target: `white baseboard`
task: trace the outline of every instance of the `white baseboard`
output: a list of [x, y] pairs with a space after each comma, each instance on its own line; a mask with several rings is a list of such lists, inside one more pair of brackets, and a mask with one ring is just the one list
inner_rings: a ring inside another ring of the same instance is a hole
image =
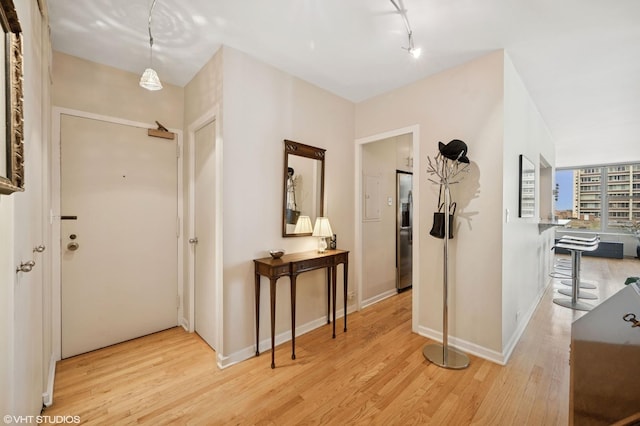
[[[218, 353], [217, 359], [218, 367], [222, 369], [226, 368], [255, 356], [256, 350], [254, 345], [233, 353], [228, 356], [224, 356]], [[318, 328], [328, 325], [326, 317], [323, 317], [296, 327], [296, 338]], [[271, 341], [270, 336], [264, 339], [259, 342], [259, 350], [262, 357], [268, 358], [263, 354], [271, 351]], [[291, 330], [275, 335], [275, 347], [291, 340]], [[344, 317], [344, 309], [336, 310], [336, 319]], [[356, 310], [354, 304], [347, 307], [349, 313]], [[341, 324], [337, 322], [336, 327], [336, 332]]]
[[[450, 336], [448, 340], [449, 345], [454, 348], [501, 365], [506, 365], [516, 346], [525, 330], [544, 294], [551, 282], [551, 279], [542, 289], [526, 313], [515, 332], [512, 335], [508, 343], [501, 353], [470, 342]], [[425, 327], [419, 327], [418, 333], [423, 336], [442, 343], [442, 332]]]
[[47, 381], [46, 391], [42, 394], [43, 400], [43, 404], [47, 407], [51, 406], [53, 402], [53, 394], [55, 377], [56, 363], [56, 359], [55, 354], [52, 353], [50, 358], [49, 365], [49, 371]]
[[[505, 365], [503, 354], [470, 342], [452, 336], [448, 336], [448, 345], [463, 352], [468, 353], [501, 365]], [[420, 335], [441, 343], [443, 339], [442, 337], [442, 333], [443, 332], [420, 326], [417, 333]]]
[[183, 327], [184, 330], [188, 332], [190, 331], [189, 329], [189, 325], [187, 320], [183, 317], [181, 317], [179, 322], [179, 326]]
[[394, 296], [398, 294], [397, 289], [392, 289], [368, 299], [362, 301], [362, 309], [372, 305], [390, 297]]

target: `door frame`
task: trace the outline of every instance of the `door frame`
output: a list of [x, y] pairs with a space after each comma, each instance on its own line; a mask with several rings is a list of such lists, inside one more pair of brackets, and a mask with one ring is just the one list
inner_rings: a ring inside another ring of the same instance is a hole
[[[95, 120], [145, 129], [152, 129], [158, 127], [154, 124], [139, 122], [72, 109], [53, 106], [52, 111], [51, 166], [51, 209], [49, 213], [49, 221], [52, 231], [51, 245], [52, 298], [51, 320], [52, 328], [52, 348], [56, 361], [61, 360], [61, 250], [60, 244], [61, 238], [61, 132], [61, 120], [64, 115]], [[183, 155], [182, 130], [176, 129], [168, 129], [176, 134], [177, 190], [177, 215], [176, 219], [177, 231], [177, 289], [179, 300], [177, 315], [177, 323], [180, 324], [183, 316], [183, 280], [183, 254], [184, 238], [182, 230], [182, 219], [184, 215], [183, 190]]]
[[[376, 134], [355, 140], [355, 191], [357, 195], [354, 200], [355, 222], [355, 259], [357, 298], [357, 309], [360, 310], [362, 305], [363, 265], [362, 257], [363, 249], [363, 208], [362, 204], [364, 190], [363, 185], [363, 151], [364, 145], [386, 139], [406, 134], [412, 134], [413, 159], [419, 159], [414, 163], [413, 174], [413, 229], [420, 229], [420, 182], [423, 172], [420, 167], [420, 125], [413, 125]], [[419, 268], [414, 268], [412, 279], [412, 331], [417, 333], [420, 308], [418, 303], [421, 288]], [[420, 253], [420, 239], [414, 237], [412, 259], [413, 265], [419, 265]]]
[[[187, 144], [189, 168], [188, 185], [188, 204], [189, 210], [187, 231], [189, 238], [194, 238], [195, 229], [195, 135], [198, 130], [213, 122], [215, 127], [215, 140], [214, 144], [215, 164], [215, 197], [214, 202], [216, 214], [214, 224], [215, 240], [214, 245], [216, 254], [214, 259], [215, 277], [214, 290], [216, 297], [215, 308], [215, 316], [216, 320], [214, 341], [218, 368], [223, 368], [224, 361], [223, 338], [223, 265], [223, 142], [221, 132], [220, 116], [218, 107], [214, 107], [206, 112], [189, 124], [187, 132]], [[187, 251], [188, 278], [187, 279], [189, 315], [184, 324], [189, 332], [195, 332], [195, 253], [190, 246]]]

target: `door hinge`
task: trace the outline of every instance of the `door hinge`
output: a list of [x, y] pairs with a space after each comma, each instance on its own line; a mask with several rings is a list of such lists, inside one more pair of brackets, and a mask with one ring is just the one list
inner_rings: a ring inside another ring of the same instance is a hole
[[176, 157], [179, 158], [180, 158], [180, 145], [178, 144], [176, 144]]
[[176, 295], [176, 308], [178, 308], [179, 309], [181, 304], [181, 300], [180, 295]]
[[180, 231], [181, 225], [181, 220], [179, 216], [177, 216], [176, 219], [176, 237], [179, 238], [181, 234], [181, 229]]

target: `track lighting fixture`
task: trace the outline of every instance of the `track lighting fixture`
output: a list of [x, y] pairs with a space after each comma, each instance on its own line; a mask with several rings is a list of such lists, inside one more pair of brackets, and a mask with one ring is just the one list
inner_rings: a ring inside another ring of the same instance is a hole
[[414, 46], [413, 35], [412, 30], [409, 23], [407, 15], [401, 0], [395, 1], [397, 0], [390, 0], [402, 18], [407, 32], [408, 38], [408, 47], [403, 47], [403, 49], [407, 50], [411, 56], [417, 59], [421, 54], [421, 48]]

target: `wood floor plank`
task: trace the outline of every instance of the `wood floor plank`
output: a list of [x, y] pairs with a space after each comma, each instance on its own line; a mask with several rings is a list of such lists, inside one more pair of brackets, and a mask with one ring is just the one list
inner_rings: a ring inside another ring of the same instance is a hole
[[[276, 369], [272, 371], [268, 352], [223, 370], [217, 369], [215, 352], [195, 334], [176, 328], [61, 361], [57, 366], [53, 405], [45, 410], [46, 415], [78, 415], [85, 425], [184, 425], [344, 425], [405, 425], [412, 424], [429, 425], [564, 425], [568, 423], [569, 393], [569, 350], [571, 322], [585, 314], [555, 305], [552, 300], [561, 284], [554, 282], [548, 288], [507, 365], [501, 366], [471, 355], [469, 368], [462, 370], [443, 369], [427, 361], [422, 354], [422, 347], [430, 341], [411, 332], [411, 291], [402, 293], [349, 316], [349, 331], [331, 339], [330, 324], [296, 338], [296, 360], [290, 360], [290, 342], [276, 347]], [[619, 290], [628, 276], [640, 276], [640, 261], [634, 259], [612, 260], [584, 257], [582, 267], [583, 278], [599, 280], [597, 304]]]

